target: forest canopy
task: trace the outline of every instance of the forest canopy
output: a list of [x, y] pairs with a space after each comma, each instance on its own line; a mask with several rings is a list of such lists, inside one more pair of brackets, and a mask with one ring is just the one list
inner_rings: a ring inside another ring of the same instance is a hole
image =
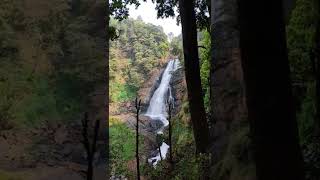
[[147, 80], [151, 71], [162, 66], [169, 54], [169, 44], [167, 35], [164, 32], [161, 26], [144, 23], [141, 18], [135, 19], [130, 18], [119, 22], [115, 19], [111, 19], [110, 25], [116, 28], [119, 37], [114, 40], [110, 45], [110, 59], [109, 63], [110, 67], [109, 74], [110, 72], [110, 101], [113, 102], [123, 101], [133, 99], [136, 95], [137, 90], [141, 87], [142, 83]]

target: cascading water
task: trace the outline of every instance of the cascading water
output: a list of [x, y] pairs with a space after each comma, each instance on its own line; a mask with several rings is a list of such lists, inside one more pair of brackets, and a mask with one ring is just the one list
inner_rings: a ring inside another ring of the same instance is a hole
[[[145, 115], [150, 117], [153, 120], [159, 120], [163, 122], [163, 127], [167, 126], [169, 123], [167, 119], [166, 102], [167, 95], [169, 95], [169, 101], [172, 101], [173, 99], [171, 92], [170, 81], [172, 76], [172, 72], [176, 71], [180, 66], [178, 58], [174, 60], [170, 60], [167, 65], [162, 76], [162, 78], [159, 86], [154, 93], [150, 101], [149, 106]], [[163, 142], [160, 148], [162, 158], [165, 159], [169, 146], [164, 142]], [[151, 161], [154, 166], [158, 163], [157, 162], [161, 160], [160, 153], [158, 153], [157, 156], [153, 157], [148, 160], [151, 164]], [[160, 129], [157, 133], [159, 134], [163, 132]]]
[[[164, 126], [168, 126], [168, 122], [166, 118], [167, 114], [166, 109], [166, 96], [169, 91], [169, 96], [171, 96], [171, 92], [169, 90], [170, 88], [169, 84], [172, 76], [172, 72], [176, 70], [179, 66], [179, 62], [176, 58], [176, 60], [170, 60], [168, 63], [164, 72], [159, 86], [154, 93], [150, 101], [149, 106], [145, 115], [150, 117], [150, 118], [155, 120], [159, 120], [163, 122]], [[169, 97], [170, 98], [172, 98], [173, 97]]]

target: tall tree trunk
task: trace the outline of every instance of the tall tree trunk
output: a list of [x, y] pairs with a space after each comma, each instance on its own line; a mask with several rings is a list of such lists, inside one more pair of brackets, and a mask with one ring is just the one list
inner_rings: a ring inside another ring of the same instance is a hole
[[303, 163], [298, 137], [298, 132], [293, 103], [292, 90], [289, 73], [289, 65], [286, 46], [285, 27], [282, 5], [282, 1], [276, 0], [239, 0], [239, 6], [240, 28], [242, 63], [246, 88], [246, 93], [248, 109], [248, 116], [253, 137], [257, 175], [257, 180], [304, 180]]
[[247, 119], [247, 112], [245, 103], [245, 99], [243, 75], [241, 67], [241, 63], [239, 43], [239, 31], [237, 28], [238, 24], [237, 13], [237, 5], [236, 0], [211, 0], [211, 40], [212, 46], [210, 78], [210, 98], [213, 127], [210, 131], [211, 133], [213, 158], [214, 158], [213, 162], [219, 161], [222, 157], [227, 147], [232, 129], [237, 129], [241, 122]]
[[[140, 171], [139, 154], [139, 116], [141, 105], [141, 100], [139, 100], [139, 103], [137, 97], [135, 101], [136, 113], [136, 160], [137, 176], [137, 180], [140, 180]], [[161, 157], [161, 154], [160, 155]]]
[[170, 147], [169, 151], [170, 149], [170, 153], [169, 160], [172, 165], [173, 163], [173, 153], [172, 149], [173, 151], [172, 136], [172, 126], [171, 115], [172, 111], [171, 113], [172, 109], [172, 103], [170, 100], [169, 105], [169, 109], [168, 113], [169, 117], [168, 116], [169, 126], [169, 143]]
[[187, 85], [189, 105], [190, 109], [191, 119], [193, 125], [193, 129], [196, 145], [197, 152], [201, 153], [205, 152], [208, 144], [208, 124], [206, 118], [203, 99], [203, 95], [201, 85], [200, 75], [199, 56], [198, 58], [197, 31], [196, 22], [194, 8], [194, 0], [190, 1], [186, 0], [179, 0], [183, 40], [183, 48], [184, 52], [186, 81]]
[[105, 48], [106, 55], [105, 53], [106, 65], [105, 63], [106, 69], [104, 81], [105, 83], [105, 94], [103, 107], [104, 109], [103, 114], [104, 118], [102, 118], [100, 126], [101, 131], [100, 135], [100, 137], [101, 135], [104, 142], [103, 148], [104, 146], [103, 151], [100, 151], [102, 154], [103, 161], [105, 162], [105, 166], [103, 166], [105, 169], [106, 173], [106, 177], [110, 177], [109, 166], [109, 131], [108, 133], [109, 125], [109, 75], [109, 43], [110, 35], [108, 29], [109, 31], [110, 13], [110, 5], [108, 0], [106, 3], [106, 11], [105, 17], [106, 21], [105, 28], [106, 26], [105, 35], [106, 42], [105, 45], [106, 50]]
[[317, 13], [318, 11], [317, 17], [316, 28], [314, 44], [314, 52], [313, 50], [314, 55], [312, 59], [313, 61], [313, 65], [314, 75], [316, 83], [316, 98], [315, 102], [316, 106], [315, 125], [316, 125], [315, 130], [315, 134], [318, 136], [320, 136], [320, 3], [319, 1], [315, 1], [316, 3]]

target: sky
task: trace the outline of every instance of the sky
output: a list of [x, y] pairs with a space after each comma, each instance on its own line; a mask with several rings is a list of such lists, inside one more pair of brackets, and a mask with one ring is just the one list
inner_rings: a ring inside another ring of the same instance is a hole
[[146, 23], [151, 23], [155, 25], [161, 25], [163, 28], [165, 33], [167, 34], [171, 32], [175, 35], [173, 36], [179, 36], [177, 35], [181, 34], [181, 26], [177, 26], [176, 21], [176, 17], [172, 18], [161, 19], [157, 19], [157, 11], [155, 10], [155, 6], [157, 6], [150, 1], [152, 0], [147, 0], [147, 2], [141, 2], [141, 5], [137, 8], [139, 9], [135, 9], [135, 5], [133, 5], [129, 6], [129, 17], [136, 19], [139, 15], [142, 17], [143, 21], [148, 22]]

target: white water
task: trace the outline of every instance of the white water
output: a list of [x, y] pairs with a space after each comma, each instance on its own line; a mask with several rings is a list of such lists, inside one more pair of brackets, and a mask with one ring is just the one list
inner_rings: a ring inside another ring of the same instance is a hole
[[[169, 147], [169, 145], [167, 145], [164, 141], [160, 147], [161, 154], [161, 158], [160, 156], [160, 153], [159, 153], [154, 157], [148, 159], [148, 162], [153, 164], [154, 168], [155, 167], [159, 160], [160, 161], [162, 156], [163, 159], [167, 158], [166, 157], [166, 155], [168, 151]], [[151, 162], [154, 161], [153, 163]]]
[[[169, 93], [169, 101], [173, 101], [173, 99], [171, 91], [170, 82], [172, 75], [172, 73], [180, 67], [180, 64], [178, 59], [174, 59], [176, 60], [170, 60], [167, 65], [163, 73], [161, 81], [159, 86], [154, 93], [150, 101], [149, 106], [145, 115], [150, 117], [153, 120], [158, 120], [162, 121], [164, 125], [163, 127], [167, 126], [169, 123], [167, 119], [166, 102], [167, 93]], [[162, 158], [165, 159], [169, 146], [164, 141], [160, 147], [160, 149]], [[148, 162], [153, 164], [154, 167], [161, 159], [160, 154], [159, 152], [155, 157], [148, 159]], [[156, 133], [161, 134], [162, 134], [162, 128]], [[151, 162], [154, 161], [153, 163]]]
[[180, 64], [178, 60], [174, 60], [170, 60], [168, 63], [164, 72], [159, 86], [154, 93], [150, 101], [149, 106], [145, 115], [151, 117], [149, 118], [160, 120], [163, 122], [164, 126], [167, 126], [169, 123], [166, 118], [167, 114], [166, 109], [166, 95], [169, 91], [169, 100], [173, 99], [172, 98], [169, 84], [172, 76], [172, 72], [178, 69]]

